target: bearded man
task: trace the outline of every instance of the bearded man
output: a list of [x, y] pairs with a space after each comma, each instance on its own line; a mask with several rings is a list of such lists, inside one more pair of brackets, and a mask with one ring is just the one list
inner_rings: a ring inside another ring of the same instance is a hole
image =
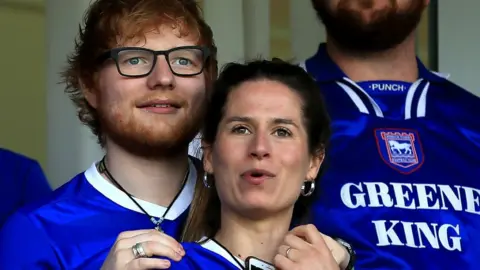
[[129, 0], [123, 1], [97, 0], [87, 10], [73, 53], [63, 74], [68, 93], [76, 106], [80, 121], [91, 129], [105, 152], [105, 158], [91, 163], [90, 167], [56, 190], [51, 198], [19, 210], [5, 225], [0, 233], [0, 269], [100, 269], [114, 243], [122, 260], [114, 269], [167, 269], [166, 260], [148, 258], [154, 254], [178, 261], [184, 254], [183, 247], [174, 239], [179, 237], [192, 199], [197, 176], [198, 162], [188, 156], [188, 146], [199, 130], [207, 95], [208, 87], [217, 75], [216, 49], [211, 29], [204, 21], [196, 1], [166, 0]]
[[480, 223], [480, 120], [480, 99], [436, 73], [428, 70], [416, 56], [415, 30], [425, 9], [429, 5], [429, 0], [312, 0], [313, 6], [326, 29], [327, 41], [321, 44], [316, 54], [301, 64], [315, 78], [322, 90], [332, 119], [333, 135], [326, 157], [327, 167], [322, 179], [321, 194], [314, 207], [314, 220], [319, 230], [326, 234], [341, 237], [352, 245], [357, 254], [356, 269], [476, 269], [476, 255], [480, 249], [480, 238], [476, 237]]

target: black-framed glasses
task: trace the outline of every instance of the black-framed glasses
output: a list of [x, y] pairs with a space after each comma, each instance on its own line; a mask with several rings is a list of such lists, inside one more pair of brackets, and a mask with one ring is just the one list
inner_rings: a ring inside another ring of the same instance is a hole
[[115, 48], [102, 54], [98, 59], [101, 63], [102, 62], [110, 58], [114, 60], [116, 64], [118, 72], [123, 76], [130, 77], [144, 77], [149, 75], [155, 67], [159, 55], [164, 55], [172, 73], [175, 75], [185, 77], [198, 75], [203, 72], [209, 53], [208, 48], [201, 46], [182, 46], [166, 50], [157, 51], [145, 48], [137, 47], [127, 47]]

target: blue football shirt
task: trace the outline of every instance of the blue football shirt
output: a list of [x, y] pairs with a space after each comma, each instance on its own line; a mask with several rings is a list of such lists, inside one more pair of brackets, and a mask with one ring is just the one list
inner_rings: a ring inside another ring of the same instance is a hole
[[[154, 224], [150, 220], [131, 200], [128, 196], [101, 176], [94, 163], [91, 167], [55, 191], [52, 197], [46, 200], [21, 209], [8, 220], [0, 233], [0, 269], [99, 269], [104, 261], [119, 234], [124, 231], [154, 228]], [[181, 232], [193, 195], [197, 172], [191, 160], [190, 163], [190, 174], [181, 192], [169, 210], [161, 226], [165, 233], [177, 238]], [[138, 199], [138, 203], [151, 215], [158, 218], [164, 215], [166, 208]]]
[[8, 217], [12, 214], [19, 208], [29, 203], [48, 197], [52, 192], [51, 188], [38, 162], [30, 158], [8, 150], [0, 148], [0, 223], [0, 228]]
[[321, 44], [317, 53], [301, 65], [315, 78], [322, 90], [332, 121], [333, 136], [326, 157], [326, 169], [320, 184], [320, 195], [313, 208], [314, 222], [320, 231], [328, 235], [341, 237], [351, 243], [357, 252], [357, 263], [355, 269], [478, 269], [477, 259], [480, 255], [480, 119], [480, 99], [438, 74], [429, 71], [418, 61], [419, 79], [413, 83], [398, 81], [377, 81], [355, 82], [349, 79], [329, 57], [324, 44]]

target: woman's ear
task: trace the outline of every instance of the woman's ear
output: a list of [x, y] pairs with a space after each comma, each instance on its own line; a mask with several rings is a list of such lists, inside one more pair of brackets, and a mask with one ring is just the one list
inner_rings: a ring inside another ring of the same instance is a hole
[[317, 176], [321, 166], [324, 160], [325, 154], [325, 153], [324, 149], [322, 149], [318, 151], [313, 155], [311, 157], [308, 171], [307, 172], [306, 179], [315, 179]]
[[203, 160], [204, 171], [207, 173], [211, 174], [213, 173], [212, 156], [213, 155], [212, 150], [212, 146], [202, 141]]

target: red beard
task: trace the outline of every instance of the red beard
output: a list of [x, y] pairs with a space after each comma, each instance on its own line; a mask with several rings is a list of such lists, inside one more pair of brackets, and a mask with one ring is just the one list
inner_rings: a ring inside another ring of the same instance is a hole
[[[190, 142], [199, 131], [203, 119], [204, 109], [204, 99], [197, 107], [192, 107], [191, 104], [183, 104], [182, 108], [174, 115], [163, 116], [157, 115], [148, 115], [148, 112], [141, 112], [139, 108], [126, 107], [122, 106], [106, 106], [101, 103], [98, 112], [103, 134], [113, 142], [123, 148], [130, 153], [140, 157], [152, 159], [167, 158], [187, 150]], [[158, 126], [153, 122], [155, 117], [159, 119]]]

